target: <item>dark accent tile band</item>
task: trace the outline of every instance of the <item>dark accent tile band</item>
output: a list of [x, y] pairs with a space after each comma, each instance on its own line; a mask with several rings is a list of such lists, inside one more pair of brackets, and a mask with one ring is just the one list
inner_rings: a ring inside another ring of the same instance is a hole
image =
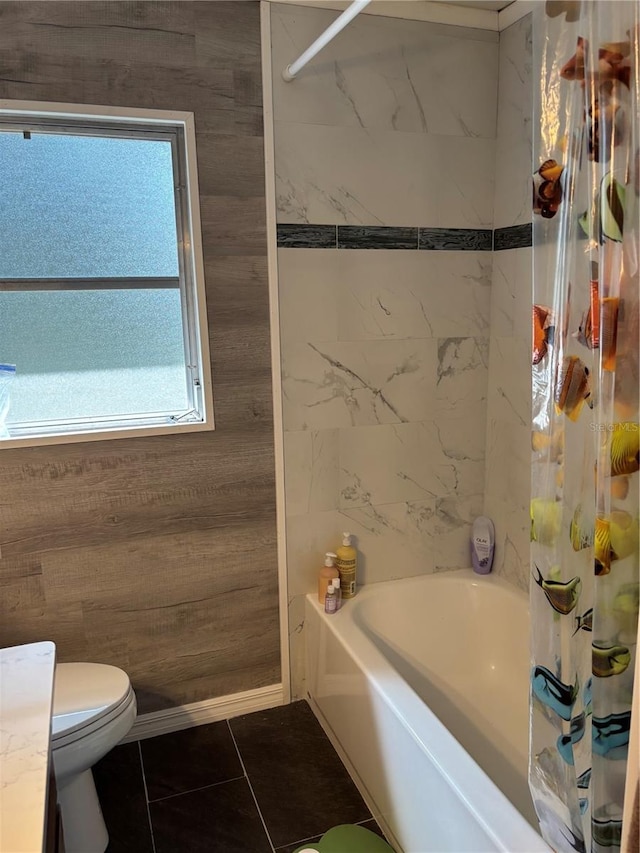
[[284, 248], [292, 247], [299, 248], [337, 248], [337, 225], [289, 224], [277, 224], [277, 246]]
[[532, 223], [495, 229], [493, 233], [493, 251], [526, 247], [532, 246]]
[[491, 251], [492, 247], [492, 229], [458, 229], [436, 228], [419, 228], [419, 243], [418, 248], [422, 250]]
[[[489, 229], [430, 228], [382, 226], [321, 225], [301, 223], [302, 224], [277, 224], [277, 244], [279, 248], [313, 248], [435, 250], [454, 251], [491, 251], [493, 242], [493, 232]], [[507, 232], [512, 229], [500, 229]]]
[[418, 249], [418, 228], [406, 227], [374, 226], [338, 226], [338, 248], [345, 249]]

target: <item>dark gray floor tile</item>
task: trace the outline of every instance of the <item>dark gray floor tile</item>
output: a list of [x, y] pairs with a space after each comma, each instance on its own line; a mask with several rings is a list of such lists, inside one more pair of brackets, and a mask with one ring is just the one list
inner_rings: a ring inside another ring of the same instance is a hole
[[384, 839], [385, 838], [384, 834], [375, 819], [371, 818], [370, 820], [362, 822], [360, 825], [374, 833]]
[[149, 801], [193, 790], [243, 776], [243, 771], [226, 720], [160, 736], [141, 741], [142, 755]]
[[170, 797], [150, 804], [151, 816], [156, 848], [156, 853], [270, 853], [271, 848], [246, 779], [242, 778], [188, 793]]
[[[321, 840], [323, 833], [311, 838], [306, 838], [291, 844], [276, 848], [276, 853], [293, 853], [305, 844], [316, 844]], [[375, 820], [372, 817], [370, 820], [362, 822], [360, 825], [383, 838], [385, 837], [382, 831]]]
[[371, 815], [345, 768], [306, 702], [302, 701], [236, 718], [229, 722], [268, 830], [275, 847], [289, 845], [298, 839], [310, 838], [342, 823], [357, 823], [369, 819]]
[[300, 840], [291, 844], [276, 848], [276, 853], [293, 853], [305, 844], [317, 844], [321, 840], [323, 833], [313, 837]]
[[138, 744], [134, 742], [115, 748], [96, 764], [93, 769], [94, 780], [110, 839], [107, 853], [153, 853], [153, 849]]

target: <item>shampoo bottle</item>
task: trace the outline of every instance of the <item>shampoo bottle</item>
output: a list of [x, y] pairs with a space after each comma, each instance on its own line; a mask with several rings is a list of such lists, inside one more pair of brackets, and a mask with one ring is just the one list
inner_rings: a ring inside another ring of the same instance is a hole
[[480, 516], [473, 522], [471, 548], [472, 564], [474, 572], [481, 574], [487, 574], [491, 572], [494, 554], [495, 540], [495, 531], [493, 523], [488, 517]]
[[342, 546], [337, 549], [337, 556], [336, 565], [339, 573], [342, 598], [344, 600], [352, 598], [356, 592], [356, 563], [357, 553], [355, 548], [351, 544], [351, 534], [346, 531], [343, 535]]
[[318, 580], [318, 602], [324, 606], [328, 586], [333, 579], [339, 578], [339, 574], [338, 570], [335, 566], [336, 554], [332, 552], [326, 552], [325, 557], [324, 566], [320, 569]]

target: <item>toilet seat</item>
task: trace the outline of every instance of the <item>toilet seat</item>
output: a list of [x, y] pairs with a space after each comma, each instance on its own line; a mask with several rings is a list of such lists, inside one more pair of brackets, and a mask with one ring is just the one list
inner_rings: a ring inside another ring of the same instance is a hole
[[53, 702], [51, 752], [56, 781], [58, 803], [60, 807], [65, 838], [65, 849], [70, 853], [103, 853], [108, 845], [108, 836], [94, 782], [92, 768], [99, 761], [129, 733], [136, 717], [136, 698], [127, 674], [118, 668], [102, 664], [82, 663], [62, 664], [56, 665]]
[[51, 746], [54, 751], [64, 746], [81, 739], [102, 728], [125, 712], [135, 701], [135, 696], [127, 674], [119, 668], [107, 665], [88, 663], [64, 663], [56, 665], [53, 705]]

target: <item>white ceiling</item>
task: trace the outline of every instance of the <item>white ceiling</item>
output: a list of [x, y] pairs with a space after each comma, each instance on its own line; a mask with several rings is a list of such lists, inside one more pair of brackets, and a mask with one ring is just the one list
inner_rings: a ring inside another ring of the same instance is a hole
[[[497, 31], [509, 26], [531, 10], [534, 0], [374, 0], [362, 11], [367, 14], [454, 25]], [[269, 0], [269, 2], [283, 3], [344, 11], [350, 4], [352, 0]]]
[[431, 2], [443, 2], [453, 5], [479, 8], [492, 11], [499, 11], [512, 4], [515, 0], [431, 0]]

